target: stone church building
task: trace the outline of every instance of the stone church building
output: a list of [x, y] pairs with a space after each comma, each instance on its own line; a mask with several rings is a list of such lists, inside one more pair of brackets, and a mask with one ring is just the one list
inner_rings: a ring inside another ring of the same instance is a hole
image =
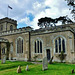
[[[8, 56], [9, 60], [22, 60], [27, 61], [29, 60], [34, 61], [36, 57], [37, 62], [38, 61], [42, 61], [42, 59], [46, 56], [49, 61], [53, 55], [53, 58], [54, 56], [53, 61], [55, 61], [59, 62], [60, 60], [59, 56], [62, 50], [64, 52], [65, 56], [65, 57], [64, 61], [67, 62], [75, 62], [75, 23], [71, 24], [59, 25], [61, 26], [53, 27], [45, 28], [41, 28], [34, 30], [32, 30], [34, 29], [28, 26], [29, 27], [25, 27], [17, 29], [17, 21], [6, 17], [2, 19], [0, 19], [0, 59], [1, 59], [3, 54], [7, 55], [7, 51], [9, 53]], [[9, 42], [10, 44], [10, 49], [8, 50], [6, 43]]]

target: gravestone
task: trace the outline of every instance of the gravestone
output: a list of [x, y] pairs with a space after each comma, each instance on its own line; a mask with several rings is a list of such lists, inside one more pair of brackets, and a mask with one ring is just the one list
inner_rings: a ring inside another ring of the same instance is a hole
[[27, 64], [26, 69], [26, 71], [29, 71], [29, 68]]
[[18, 66], [17, 71], [17, 73], [21, 73], [21, 68], [22, 67]]
[[71, 73], [73, 74], [74, 73], [74, 69], [73, 68]]
[[1, 64], [4, 64], [6, 61], [6, 55], [2, 55], [1, 58]]
[[48, 68], [48, 64], [47, 57], [44, 57], [42, 62], [43, 68], [42, 66], [42, 70], [47, 70]]
[[52, 64], [53, 56], [52, 57], [49, 62], [49, 64]]

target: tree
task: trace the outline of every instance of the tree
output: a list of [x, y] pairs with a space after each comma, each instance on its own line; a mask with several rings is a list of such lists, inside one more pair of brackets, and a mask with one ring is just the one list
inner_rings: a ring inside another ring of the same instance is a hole
[[72, 16], [74, 19], [75, 21], [75, 0], [64, 0], [67, 1], [67, 5], [70, 6], [71, 14], [74, 14]]
[[61, 16], [58, 18], [56, 18], [57, 23], [59, 21], [63, 22], [61, 23], [63, 24], [70, 24], [74, 22], [66, 16], [62, 16], [61, 18]]
[[38, 19], [38, 26], [42, 28], [47, 28], [51, 27], [56, 26], [56, 25], [59, 21], [63, 23], [61, 24], [70, 24], [74, 22], [66, 16], [62, 16], [62, 18], [60, 15], [60, 17], [53, 19], [49, 17], [42, 18]]
[[42, 18], [38, 19], [38, 26], [42, 28], [52, 27], [54, 25], [55, 27], [55, 22], [56, 24], [55, 20], [49, 17], [44, 17], [46, 18]]

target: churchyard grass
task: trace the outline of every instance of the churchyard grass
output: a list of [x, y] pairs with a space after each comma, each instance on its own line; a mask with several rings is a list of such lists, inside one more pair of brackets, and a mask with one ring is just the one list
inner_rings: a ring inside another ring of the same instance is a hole
[[[62, 63], [58, 63], [48, 64], [48, 70], [42, 71], [42, 64], [38, 64], [37, 66], [37, 64], [33, 64], [28, 62], [21, 61], [17, 61], [13, 62], [8, 61], [7, 60], [5, 64], [1, 64], [1, 60], [0, 63], [0, 75], [72, 75], [71, 72], [73, 68], [75, 71], [75, 64], [70, 64]], [[17, 69], [20, 64], [22, 72], [21, 73], [17, 73]], [[29, 71], [25, 71], [27, 64], [29, 67]], [[74, 75], [75, 75], [75, 73], [73, 74]]]

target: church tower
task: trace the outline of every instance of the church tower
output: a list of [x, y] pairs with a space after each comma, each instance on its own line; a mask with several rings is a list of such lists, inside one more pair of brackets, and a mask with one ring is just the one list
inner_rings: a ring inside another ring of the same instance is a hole
[[0, 32], [7, 31], [11, 31], [15, 29], [17, 29], [17, 21], [7, 17], [6, 17], [2, 19], [0, 19]]

